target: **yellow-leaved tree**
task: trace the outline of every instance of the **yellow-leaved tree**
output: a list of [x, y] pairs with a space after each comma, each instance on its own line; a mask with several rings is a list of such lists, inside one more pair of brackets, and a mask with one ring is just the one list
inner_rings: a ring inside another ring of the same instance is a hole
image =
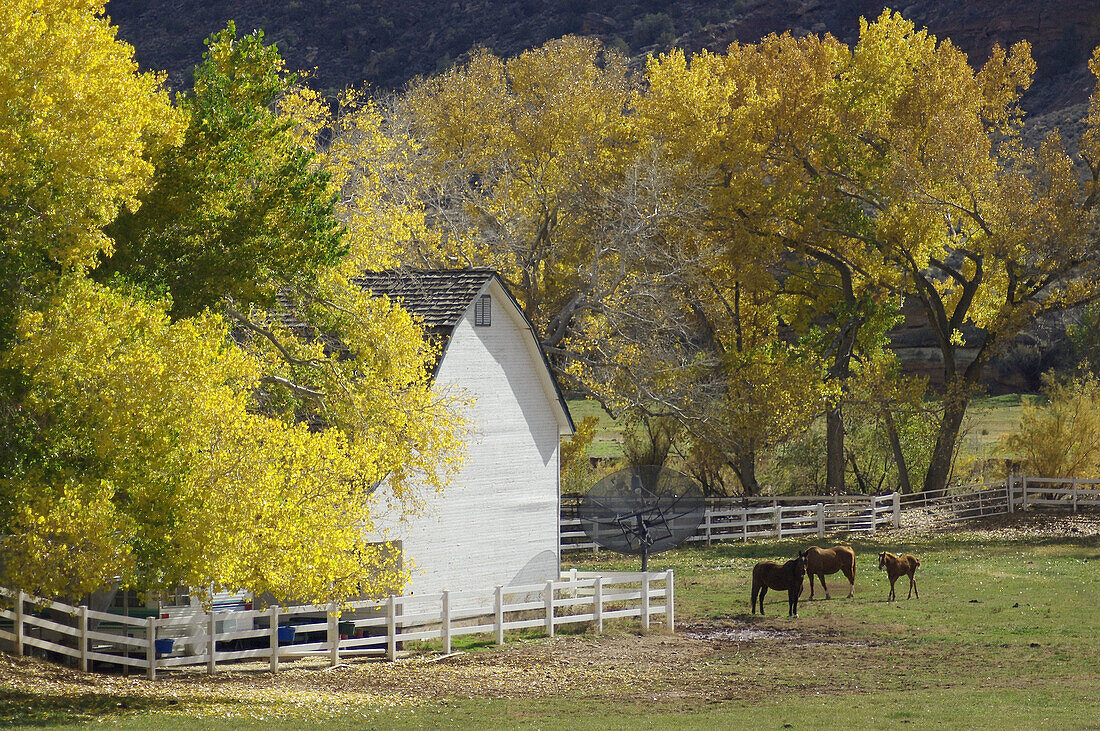
[[[389, 479], [403, 511], [410, 511], [445, 483], [460, 454], [460, 423], [429, 381], [436, 353], [408, 312], [355, 287], [333, 211], [338, 187], [315, 159], [313, 139], [273, 103], [291, 87], [276, 53], [257, 34], [238, 40], [232, 27], [214, 37], [194, 95], [183, 102], [190, 121], [183, 156], [174, 150], [182, 123], [154, 77], [137, 73], [129, 47], [116, 41], [99, 3], [16, 2], [8, 16], [41, 46], [32, 54], [11, 34], [0, 39], [0, 109], [24, 111], [0, 118], [3, 170], [7, 198], [0, 237], [7, 285], [0, 320], [0, 584], [43, 595], [75, 598], [112, 583], [146, 592], [224, 589], [269, 592], [278, 600], [331, 601], [398, 590], [403, 581], [387, 545], [366, 543], [376, 486]], [[107, 230], [125, 242], [127, 256], [111, 267], [112, 241], [101, 232], [124, 204], [158, 214], [126, 213]], [[281, 227], [296, 215], [308, 216], [302, 235], [315, 237], [296, 248]], [[43, 83], [42, 114], [27, 106], [37, 92], [24, 80], [56, 78]], [[79, 129], [89, 160], [61, 144]], [[386, 245], [366, 243], [358, 251], [384, 251]], [[41, 48], [57, 49], [47, 65]]]
[[[599, 308], [607, 293], [614, 290], [624, 277], [605, 241], [595, 230], [602, 194], [619, 179], [627, 145], [625, 118], [634, 82], [625, 58], [590, 39], [569, 36], [504, 60], [486, 51], [477, 51], [467, 62], [440, 75], [414, 83], [387, 109], [388, 131], [394, 140], [404, 140], [410, 158], [406, 180], [439, 237], [424, 241], [417, 251], [423, 262], [454, 267], [490, 267], [501, 273], [551, 354], [569, 349], [577, 336], [577, 322], [582, 313]], [[394, 193], [400, 198], [407, 196], [398, 184]]]
[[[896, 268], [925, 314], [939, 346], [943, 364], [944, 410], [923, 488], [941, 489], [949, 479], [955, 446], [964, 414], [990, 360], [1036, 317], [1095, 298], [1100, 266], [1095, 244], [1098, 223], [1094, 176], [1082, 176], [1056, 130], [1035, 150], [1022, 144], [1020, 96], [1029, 85], [1035, 67], [1026, 42], [1007, 50], [994, 48], [987, 63], [975, 71], [964, 53], [946, 40], [940, 41], [894, 13], [884, 12], [875, 22], [861, 22], [860, 40], [853, 49], [851, 65], [842, 72], [843, 147], [849, 151], [846, 165], [823, 173], [830, 185], [861, 205], [870, 224], [857, 233]], [[1089, 136], [1086, 132], [1081, 156], [1089, 163]]]
[[160, 149], [178, 143], [182, 125], [157, 74], [139, 73], [130, 48], [115, 41], [115, 30], [103, 15], [103, 0], [5, 0], [0, 6], [4, 21], [0, 37], [0, 300], [0, 346], [9, 335], [15, 301], [62, 269], [91, 266], [99, 255], [113, 246], [101, 229], [118, 215], [120, 206], [132, 206], [154, 172], [149, 158]]

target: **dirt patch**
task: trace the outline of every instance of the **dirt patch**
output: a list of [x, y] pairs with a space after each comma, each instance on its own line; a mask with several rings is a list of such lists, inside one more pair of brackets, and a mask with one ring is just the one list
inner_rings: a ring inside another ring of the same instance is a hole
[[795, 633], [771, 629], [748, 626], [737, 627], [696, 624], [681, 627], [678, 633], [687, 639], [714, 642], [748, 642], [766, 640], [792, 639]]
[[[235, 714], [256, 704], [265, 705], [298, 694], [323, 708], [337, 709], [350, 703], [370, 700], [387, 707], [450, 697], [530, 698], [568, 694], [602, 699], [636, 698], [642, 687], [653, 693], [710, 699], [714, 692], [712, 666], [725, 663], [730, 653], [742, 653], [755, 647], [774, 660], [777, 646], [844, 645], [840, 631], [834, 633], [782, 626], [782, 620], [756, 621], [727, 620], [682, 625], [676, 634], [620, 632], [511, 642], [505, 646], [454, 654], [442, 659], [437, 655], [410, 656], [391, 663], [374, 660], [351, 660], [331, 669], [322, 659], [285, 663], [274, 676], [260, 663], [234, 663], [210, 677], [198, 668], [163, 672], [155, 683], [138, 676], [94, 675], [35, 659], [5, 656], [0, 659], [0, 693], [16, 691], [42, 699], [97, 695], [119, 698], [135, 707], [150, 708], [171, 702], [205, 705]], [[745, 677], [737, 687], [736, 697], [756, 695], [753, 679]]]

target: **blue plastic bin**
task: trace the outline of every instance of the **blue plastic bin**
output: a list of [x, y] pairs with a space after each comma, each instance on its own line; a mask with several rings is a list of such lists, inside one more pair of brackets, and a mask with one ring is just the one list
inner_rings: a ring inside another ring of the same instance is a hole
[[294, 626], [280, 626], [278, 629], [278, 640], [280, 644], [289, 644], [294, 642], [296, 631]]
[[168, 654], [172, 652], [174, 648], [174, 638], [163, 638], [154, 640], [155, 648], [155, 652], [158, 654]]

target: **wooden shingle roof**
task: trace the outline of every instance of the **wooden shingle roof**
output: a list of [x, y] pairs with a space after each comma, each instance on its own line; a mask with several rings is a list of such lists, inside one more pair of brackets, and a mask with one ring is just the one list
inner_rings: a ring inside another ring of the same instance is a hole
[[487, 269], [469, 269], [465, 270], [406, 270], [365, 273], [354, 281], [377, 296], [383, 295], [400, 302], [405, 309], [423, 319], [425, 327], [431, 330], [450, 332], [462, 318], [474, 298], [494, 275], [494, 271]]

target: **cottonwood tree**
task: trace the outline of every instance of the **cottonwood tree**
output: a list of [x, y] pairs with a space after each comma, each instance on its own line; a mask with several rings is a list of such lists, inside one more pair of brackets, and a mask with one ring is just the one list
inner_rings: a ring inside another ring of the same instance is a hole
[[746, 495], [760, 492], [756, 477], [756, 456], [803, 428], [821, 406], [820, 361], [810, 350], [780, 337], [779, 298], [764, 250], [731, 247], [707, 233], [705, 192], [711, 183], [702, 170], [690, 170], [676, 156], [648, 151], [639, 156], [621, 185], [605, 194], [605, 240], [612, 242], [622, 262], [629, 262], [629, 287], [623, 287], [582, 318], [583, 345], [568, 367], [614, 410], [674, 419], [681, 428], [681, 440], [691, 445], [689, 458], [702, 467], [720, 462], [735, 471]]
[[114, 30], [102, 15], [104, 2], [76, 2], [13, 0], [3, 7], [5, 29], [0, 38], [0, 230], [0, 348], [9, 345], [15, 312], [67, 269], [87, 267], [112, 244], [102, 230], [124, 206], [133, 208], [154, 171], [150, 159], [178, 142], [182, 123], [161, 86], [164, 77], [138, 71], [129, 47], [114, 41]]
[[[637, 105], [647, 135], [686, 170], [676, 185], [696, 199], [704, 212], [671, 234], [679, 241], [707, 240], [706, 273], [700, 277], [715, 291], [770, 291], [774, 324], [765, 340], [778, 341], [782, 324], [788, 349], [793, 338], [817, 349], [817, 357], [827, 359], [821, 387], [801, 387], [800, 392], [821, 396], [827, 424], [828, 487], [843, 490], [844, 460], [842, 405], [852, 357], [862, 324], [882, 310], [881, 301], [890, 297], [881, 256], [869, 256], [861, 243], [841, 234], [829, 221], [838, 217], [853, 217], [851, 211], [821, 186], [813, 165], [830, 154], [835, 124], [829, 108], [838, 71], [848, 59], [847, 49], [832, 39], [770, 37], [756, 45], [733, 44], [726, 55], [703, 52], [689, 59], [678, 51], [651, 61], [646, 73], [646, 93]], [[756, 369], [761, 378], [769, 371]]]
[[506, 60], [480, 50], [467, 62], [435, 77], [416, 82], [389, 106], [388, 125], [397, 137], [410, 140], [409, 171], [430, 224], [442, 237], [419, 250], [420, 261], [457, 267], [484, 266], [497, 270], [510, 286], [545, 346], [553, 354], [567, 356], [575, 337], [578, 315], [597, 307], [623, 278], [614, 254], [591, 234], [602, 193], [619, 179], [627, 145], [624, 119], [634, 82], [625, 58], [590, 39], [566, 37]]
[[[990, 359], [1036, 316], [1092, 299], [1096, 295], [1097, 269], [1095, 199], [1088, 184], [1082, 186], [1076, 168], [1055, 133], [1036, 151], [1020, 144], [1020, 94], [1028, 87], [1034, 68], [1026, 43], [1017, 44], [1008, 52], [996, 48], [980, 71], [974, 72], [963, 53], [947, 41], [940, 42], [895, 14], [884, 13], [875, 23], [861, 23], [861, 37], [843, 79], [850, 89], [844, 120], [854, 165], [828, 173], [838, 190], [857, 202], [875, 224], [865, 238], [896, 267], [921, 305], [936, 336], [943, 359], [944, 411], [923, 489], [943, 488], [949, 477], [953, 452], [966, 407]], [[965, 342], [961, 328], [968, 323], [980, 329], [974, 342]], [[961, 352], [965, 345], [974, 354], [968, 361]]]
[[[19, 295], [3, 313], [10, 327], [0, 349], [5, 449], [0, 468], [0, 584], [45, 595], [79, 596], [115, 581], [143, 592], [218, 587], [272, 592], [277, 599], [333, 600], [397, 589], [402, 580], [384, 546], [366, 544], [377, 481], [390, 479], [401, 506], [415, 508], [414, 483], [441, 486], [457, 456], [459, 426], [428, 380], [435, 353], [410, 315], [386, 300], [370, 298], [351, 283], [332, 210], [336, 190], [325, 172], [312, 169], [305, 138], [254, 96], [284, 83], [276, 55], [256, 38], [239, 41], [228, 32], [215, 37], [195, 95], [217, 87], [205, 117], [188, 101], [193, 166], [163, 148], [179, 143], [180, 122], [154, 77], [138, 74], [129, 47], [117, 42], [99, 4], [21, 3], [13, 21], [57, 54], [39, 69], [40, 55], [1, 45], [0, 107], [13, 110], [23, 103], [22, 79], [34, 78], [43, 84], [43, 113], [0, 118], [0, 138], [17, 142], [7, 154], [27, 171], [44, 170], [35, 189], [9, 199], [12, 213], [3, 233], [5, 255], [22, 263], [15, 280]], [[126, 202], [136, 207], [144, 198], [163, 218], [127, 215], [110, 230], [135, 232], [144, 256], [110, 267], [111, 241], [100, 231]], [[79, 129], [83, 147], [102, 156], [87, 174], [76, 156], [71, 176], [48, 174], [68, 159], [65, 145], [49, 146]], [[314, 215], [302, 253], [273, 230], [303, 212]], [[20, 209], [39, 210], [40, 189], [58, 212], [31, 225], [20, 223]], [[272, 316], [271, 297], [285, 285], [296, 319]], [[298, 174], [288, 193], [272, 190], [269, 165]], [[197, 201], [171, 180], [191, 180], [210, 197]], [[97, 260], [107, 262], [107, 286], [87, 276]], [[103, 101], [103, 124], [88, 124], [88, 106]], [[204, 262], [193, 274], [200, 282], [181, 281], [188, 261]], [[275, 159], [246, 160], [263, 146], [268, 141]], [[154, 184], [148, 158], [165, 164]], [[240, 180], [254, 162], [257, 186]], [[172, 210], [185, 202], [210, 206], [203, 210]], [[250, 251], [263, 261], [256, 269], [243, 260]], [[198, 220], [212, 237], [205, 249]], [[225, 172], [211, 161], [226, 154]]]
[[296, 76], [287, 73], [275, 45], [265, 45], [262, 31], [238, 38], [234, 24], [208, 38], [204, 62], [196, 68], [193, 90], [179, 94], [179, 107], [189, 118], [182, 145], [165, 149], [157, 159], [151, 188], [142, 195], [140, 209], [123, 212], [107, 230], [114, 240], [113, 250], [96, 272], [101, 280], [118, 277], [171, 296], [173, 316], [187, 317], [209, 307], [220, 307], [226, 297], [244, 306], [253, 303], [270, 306], [277, 290], [289, 285], [308, 283], [320, 267], [334, 265], [346, 251], [338, 222], [332, 213], [335, 196], [329, 175], [317, 162], [313, 145], [296, 134], [296, 120], [275, 107], [296, 85]]
[[[686, 100], [718, 97], [725, 105], [694, 121], [685, 139], [720, 141], [699, 155], [726, 173], [715, 190], [724, 227], [786, 248], [808, 275], [783, 278], [786, 289], [804, 280], [832, 314], [830, 379], [846, 378], [859, 329], [899, 291], [920, 301], [941, 346], [946, 390], [938, 437], [923, 484], [927, 490], [945, 485], [963, 413], [990, 357], [1038, 314], [1086, 301], [1095, 295], [1095, 182], [1080, 185], [1077, 170], [1056, 135], [1034, 152], [1021, 145], [1019, 99], [1034, 68], [1025, 44], [995, 52], [981, 71], [975, 72], [959, 50], [920, 31], [896, 14], [884, 13], [876, 22], [862, 22], [860, 41], [850, 51], [831, 39], [770, 38], [752, 46], [734, 45], [726, 56], [700, 55], [688, 65], [674, 54], [660, 61], [660, 69], [683, 80], [666, 85]], [[964, 323], [979, 329], [973, 360], [962, 360]], [[830, 482], [843, 475], [843, 450], [829, 443]], [[1092, 170], [1089, 144], [1097, 139], [1086, 135], [1081, 154]], [[719, 89], [706, 95], [682, 89]], [[736, 243], [742, 250], [768, 250]], [[666, 88], [651, 82], [650, 93]]]

